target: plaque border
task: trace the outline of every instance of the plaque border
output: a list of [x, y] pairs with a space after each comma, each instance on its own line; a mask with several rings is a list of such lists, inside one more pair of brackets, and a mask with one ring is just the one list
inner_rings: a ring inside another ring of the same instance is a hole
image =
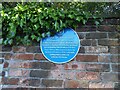
[[[56, 64], [64, 64], [69, 62], [74, 58], [75, 58], [79, 51], [81, 45], [80, 44], [81, 43], [80, 40], [80, 39], [77, 33], [74, 29], [70, 28], [65, 28], [62, 30], [67, 29], [71, 29], [74, 33], [75, 31], [76, 36], [77, 36], [79, 41], [79, 46], [77, 51], [73, 58], [70, 59], [70, 60], [63, 62], [56, 62], [49, 59], [44, 55], [42, 48], [42, 40], [44, 39], [43, 37], [40, 41], [40, 49], [44, 57], [49, 61]], [[47, 37], [46, 36], [46, 38], [47, 38]]]

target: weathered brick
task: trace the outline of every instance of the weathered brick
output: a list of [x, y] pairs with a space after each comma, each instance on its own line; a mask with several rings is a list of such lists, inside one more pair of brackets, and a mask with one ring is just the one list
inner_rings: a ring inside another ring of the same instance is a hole
[[1, 76], [4, 77], [5, 75], [5, 71], [2, 71], [1, 75], [2, 74]]
[[64, 69], [67, 70], [78, 70], [76, 69], [81, 70], [86, 70], [85, 64], [75, 63], [68, 63], [64, 64]]
[[85, 53], [85, 48], [84, 47], [80, 47], [78, 54], [79, 53]]
[[81, 45], [84, 46], [97, 46], [97, 41], [93, 39], [94, 40], [86, 39], [81, 39]]
[[17, 78], [9, 78], [3, 77], [2, 80], [2, 84], [7, 85], [18, 85], [19, 79]]
[[12, 48], [11, 46], [2, 46], [2, 52], [9, 52], [13, 49]]
[[89, 88], [92, 88], [89, 90], [115, 90], [113, 89], [114, 87], [112, 82], [90, 82], [89, 84]]
[[117, 32], [108, 32], [108, 38], [113, 38], [111, 39], [115, 38], [118, 38], [118, 34], [120, 33]]
[[64, 76], [65, 79], [68, 80], [75, 80], [75, 78], [76, 72], [74, 71], [65, 71]]
[[108, 46], [88, 46], [86, 47], [85, 48], [85, 52], [88, 53], [96, 53], [94, 54], [98, 53], [96, 54], [104, 53], [108, 53]]
[[93, 32], [91, 31], [96, 31], [96, 26], [95, 25], [91, 25], [87, 26], [89, 25], [83, 26], [81, 25], [77, 27], [76, 30], [78, 32], [91, 32], [89, 31]]
[[20, 76], [28, 77], [30, 73], [30, 71], [28, 70], [22, 70], [18, 69], [20, 70], [16, 69], [10, 69], [8, 73], [9, 76], [14, 77], [12, 76], [16, 76], [19, 77], [17, 76], [22, 77]]
[[26, 49], [27, 52], [34, 53], [41, 53], [40, 47], [36, 46], [28, 46]]
[[117, 31], [117, 30], [116, 26], [112, 25], [102, 25], [98, 26], [97, 30], [100, 31], [108, 32], [112, 32]]
[[42, 55], [44, 54], [35, 54], [34, 59], [37, 60], [46, 60], [46, 58]]
[[115, 72], [120, 72], [120, 64], [112, 64], [112, 71]]
[[77, 55], [76, 58], [77, 61], [86, 62], [97, 62], [98, 60], [98, 56], [96, 55]]
[[109, 73], [110, 72], [106, 73], [102, 73], [101, 77], [102, 75], [102, 80], [105, 81], [112, 82], [116, 82], [120, 81], [120, 73], [111, 73], [113, 72]]
[[114, 88], [116, 89], [113, 90], [119, 90], [120, 86], [120, 82], [118, 82], [114, 84]]
[[111, 55], [110, 58], [111, 62], [115, 63], [119, 63], [120, 61], [120, 55], [116, 55], [118, 54], [114, 55]]
[[77, 72], [76, 75], [76, 79], [79, 80], [100, 80], [100, 74], [97, 72]]
[[66, 73], [61, 70], [51, 70], [49, 74], [48, 78], [59, 79], [64, 79], [64, 73]]
[[4, 56], [4, 57], [6, 60], [10, 60], [11, 59], [13, 55], [10, 53], [6, 53]]
[[110, 67], [109, 64], [86, 64], [86, 70], [88, 71], [101, 72], [109, 72], [110, 71]]
[[4, 57], [3, 53], [4, 52], [0, 53], [0, 58], [3, 58]]
[[113, 19], [109, 18], [111, 19], [107, 18], [105, 19], [101, 22], [101, 25], [119, 25], [120, 22], [119, 19]]
[[106, 63], [110, 62], [110, 54], [101, 54], [98, 56], [99, 60], [98, 58], [99, 62], [106, 62]]
[[37, 70], [31, 70], [30, 73], [30, 77], [34, 77], [43, 78], [47, 78], [49, 75], [50, 71]]
[[80, 39], [86, 38], [85, 37], [85, 33], [77, 33]]
[[111, 40], [107, 39], [109, 40], [98, 40], [98, 45], [107, 46], [118, 46], [119, 45], [118, 40]]
[[32, 68], [32, 66], [31, 62], [22, 62], [14, 61], [10, 61], [9, 64], [9, 68]]
[[114, 46], [116, 47], [113, 46], [109, 46], [109, 53], [114, 54], [119, 54], [120, 52], [120, 46]]
[[87, 33], [86, 36], [87, 39], [96, 39], [107, 38], [107, 33], [100, 33], [94, 32], [96, 33]]
[[21, 81], [21, 85], [26, 86], [38, 86], [36, 87], [40, 86], [40, 80], [38, 79], [25, 79]]
[[55, 69], [56, 67], [55, 68], [56, 65], [52, 63], [48, 62], [32, 62], [32, 68], [37, 69]]
[[12, 48], [13, 52], [18, 53], [22, 53], [26, 52], [26, 47], [22, 46], [13, 46]]
[[33, 60], [33, 54], [14, 54], [13, 59], [22, 60]]
[[[71, 88], [73, 90], [72, 88], [76, 89], [79, 88], [80, 89], [81, 88], [88, 88], [88, 82], [83, 80], [79, 81], [75, 80], [66, 80], [65, 82], [65, 86], [63, 87], [67, 88]], [[83, 90], [85, 89], [81, 89]]]
[[65, 81], [65, 88], [79, 88], [79, 82], [74, 80], [68, 80], [70, 81]]
[[0, 59], [0, 63], [1, 65], [4, 61], [4, 59]]
[[9, 64], [8, 62], [4, 62], [4, 64], [3, 68], [8, 68]]
[[46, 87], [62, 87], [63, 81], [64, 80], [57, 80], [47, 79], [43, 79], [42, 81], [42, 85]]

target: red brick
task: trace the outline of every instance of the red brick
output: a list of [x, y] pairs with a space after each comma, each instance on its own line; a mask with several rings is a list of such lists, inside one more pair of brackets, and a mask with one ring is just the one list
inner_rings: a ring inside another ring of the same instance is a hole
[[85, 64], [75, 63], [68, 63], [64, 65], [64, 69], [67, 70], [73, 70], [75, 69], [78, 70], [76, 69], [81, 70], [86, 70]]
[[77, 80], [99, 80], [100, 78], [100, 77], [99, 73], [95, 72], [77, 72], [76, 77]]
[[72, 80], [69, 80], [65, 81], [65, 88], [88, 88], [88, 81], [80, 80], [82, 81]]
[[98, 56], [96, 55], [77, 55], [76, 58], [77, 61], [86, 62], [97, 62], [98, 60]]
[[46, 58], [41, 54], [35, 54], [34, 59], [37, 60], [46, 60]]
[[5, 62], [3, 68], [7, 68], [9, 65], [9, 63], [7, 62]]
[[23, 46], [15, 46], [12, 48], [13, 52], [18, 53], [18, 52], [21, 53], [26, 52], [26, 48]]
[[11, 85], [18, 85], [19, 79], [17, 78], [4, 78], [6, 77], [2, 78], [2, 84], [6, 85], [10, 84]]
[[79, 82], [74, 80], [67, 80], [69, 81], [65, 81], [65, 88], [79, 88]]
[[89, 80], [99, 80], [100, 78], [100, 74], [96, 72], [86, 72], [86, 79]]
[[72, 69], [74, 69], [78, 68], [78, 65], [74, 64], [73, 66], [72, 64]]
[[13, 59], [22, 60], [33, 60], [33, 54], [15, 54], [13, 58]]

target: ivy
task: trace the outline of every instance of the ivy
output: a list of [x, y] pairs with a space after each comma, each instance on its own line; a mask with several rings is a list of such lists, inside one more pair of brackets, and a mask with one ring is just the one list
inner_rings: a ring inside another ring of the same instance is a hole
[[[69, 27], [76, 29], [78, 23], [86, 24], [86, 23], [91, 16], [92, 18], [92, 13], [88, 12], [84, 10], [84, 4], [79, 2], [80, 3], [72, 2], [58, 2], [46, 3], [38, 2], [40, 3], [31, 2], [33, 3], [29, 2], [24, 4], [22, 3], [17, 3], [12, 7], [6, 7], [3, 5], [4, 6], [1, 12], [2, 20], [2, 27], [3, 35], [2, 33], [3, 40], [3, 44], [7, 45], [8, 44], [12, 45], [13, 44], [17, 44], [15, 45], [22, 44], [31, 44], [33, 40], [39, 42], [40, 39], [49, 36], [51, 36], [60, 31], [64, 28]], [[95, 22], [98, 26], [99, 22], [96, 21]]]

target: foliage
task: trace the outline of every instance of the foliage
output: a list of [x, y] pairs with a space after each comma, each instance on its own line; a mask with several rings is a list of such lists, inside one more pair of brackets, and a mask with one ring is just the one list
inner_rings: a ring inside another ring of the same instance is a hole
[[[66, 27], [76, 28], [78, 23], [82, 23], [85, 24], [88, 20], [91, 17], [95, 19], [97, 18], [96, 15], [101, 13], [98, 11], [100, 10], [96, 10], [100, 4], [95, 5], [91, 4], [78, 2], [51, 2], [47, 3], [39, 2], [17, 3], [9, 3], [5, 2], [7, 3], [3, 3], [3, 10], [1, 11], [2, 21], [2, 25], [3, 35], [2, 33], [3, 40], [3, 44], [7, 45], [8, 44], [27, 44], [31, 44], [31, 41], [35, 41], [39, 42], [40, 39], [45, 37], [48, 36], [54, 35], [55, 33], [60, 31], [61, 30]], [[101, 6], [100, 8], [105, 6], [107, 4], [101, 4]], [[96, 25], [100, 24], [99, 23], [99, 22], [95, 20]], [[88, 6], [91, 5], [92, 5], [92, 9], [91, 7]], [[90, 11], [88, 11], [89, 8]], [[90, 9], [91, 8], [91, 11]]]

